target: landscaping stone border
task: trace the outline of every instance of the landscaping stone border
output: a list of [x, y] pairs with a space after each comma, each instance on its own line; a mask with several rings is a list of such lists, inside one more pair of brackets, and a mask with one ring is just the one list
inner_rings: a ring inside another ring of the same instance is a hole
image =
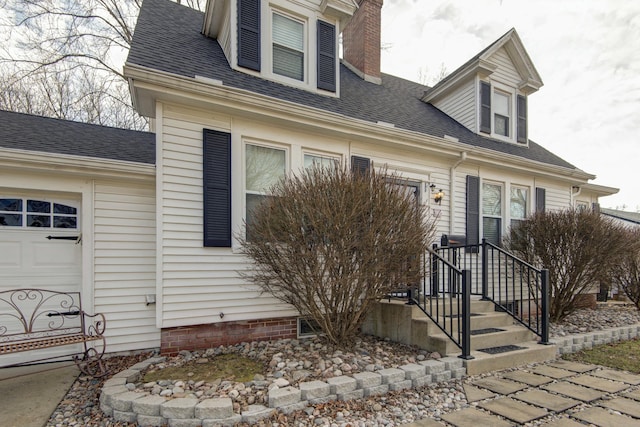
[[[240, 414], [234, 414], [232, 398], [223, 397], [200, 400], [188, 397], [180, 398], [167, 398], [145, 392], [133, 392], [132, 385], [140, 379], [142, 371], [151, 365], [166, 360], [161, 356], [150, 358], [116, 374], [104, 383], [100, 397], [100, 407], [103, 412], [117, 421], [136, 423], [142, 426], [198, 427], [231, 426], [240, 422], [252, 424], [270, 416], [275, 411], [289, 413], [316, 404], [336, 400], [348, 400], [384, 394], [391, 391], [422, 387], [429, 384], [462, 378], [466, 373], [462, 359], [455, 357], [428, 360], [373, 372], [365, 372], [329, 378], [325, 381], [316, 380], [301, 383], [296, 387], [272, 388], [268, 395], [268, 406], [251, 405]], [[553, 338], [549, 341], [556, 346], [558, 355], [572, 353], [595, 346], [640, 337], [640, 323], [632, 326], [615, 327], [604, 330]]]
[[583, 350], [591, 349], [595, 346], [620, 341], [629, 340], [640, 336], [640, 324], [629, 326], [616, 327], [603, 330], [590, 332], [581, 334], [569, 335], [565, 337], [556, 337], [550, 340], [551, 343], [556, 345], [558, 355], [573, 353]]
[[270, 416], [275, 411], [289, 413], [319, 403], [324, 403], [334, 400], [348, 400], [386, 394], [387, 392], [420, 387], [433, 383], [462, 378], [466, 373], [462, 359], [455, 357], [428, 360], [373, 372], [364, 372], [329, 378], [325, 381], [316, 380], [301, 383], [296, 387], [272, 388], [268, 395], [268, 407], [261, 405], [251, 405], [240, 414], [233, 413], [233, 400], [227, 397], [206, 399], [201, 401], [194, 398], [167, 398], [145, 392], [134, 392], [126, 385], [136, 383], [141, 378], [141, 372], [152, 364], [164, 361], [164, 357], [159, 356], [145, 360], [115, 375], [104, 383], [100, 397], [100, 410], [117, 421], [136, 423], [145, 426], [195, 427], [232, 426], [237, 423], [244, 422], [251, 424]]

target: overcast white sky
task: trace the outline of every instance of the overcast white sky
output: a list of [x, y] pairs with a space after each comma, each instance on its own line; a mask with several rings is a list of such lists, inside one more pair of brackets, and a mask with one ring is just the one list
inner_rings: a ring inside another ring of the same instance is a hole
[[529, 98], [529, 137], [582, 170], [598, 176], [593, 183], [620, 188], [619, 194], [600, 199], [603, 207], [625, 207], [629, 211], [640, 210], [640, 0], [385, 0], [382, 12], [382, 72], [425, 83], [420, 76], [437, 77], [443, 65], [448, 73], [453, 71], [509, 30], [515, 27], [544, 83], [543, 87]]

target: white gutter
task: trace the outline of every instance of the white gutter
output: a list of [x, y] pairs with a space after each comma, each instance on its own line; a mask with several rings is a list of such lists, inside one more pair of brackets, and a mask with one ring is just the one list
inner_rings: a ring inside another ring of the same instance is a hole
[[0, 148], [0, 166], [8, 169], [15, 168], [23, 171], [26, 169], [47, 171], [47, 173], [62, 173], [83, 176], [115, 178], [146, 179], [155, 178], [155, 165], [143, 163], [100, 158], [34, 151], [18, 149]]
[[[145, 92], [145, 96], [152, 97], [157, 101], [178, 102], [210, 109], [213, 104], [227, 114], [237, 114], [254, 117], [259, 117], [264, 120], [280, 120], [317, 128], [328, 134], [371, 142], [375, 139], [382, 143], [401, 145], [408, 149], [428, 150], [441, 155], [457, 157], [461, 151], [468, 151], [470, 156], [481, 163], [525, 171], [548, 176], [555, 179], [587, 181], [596, 177], [579, 169], [573, 169], [532, 160], [509, 154], [425, 134], [396, 127], [382, 126], [376, 123], [350, 117], [313, 107], [306, 106], [260, 94], [244, 89], [221, 85], [219, 80], [214, 84], [205, 83], [202, 79], [191, 78], [161, 71], [133, 64], [125, 64], [125, 74], [131, 83], [134, 102], [139, 104], [138, 91]], [[149, 114], [155, 114], [155, 110]]]

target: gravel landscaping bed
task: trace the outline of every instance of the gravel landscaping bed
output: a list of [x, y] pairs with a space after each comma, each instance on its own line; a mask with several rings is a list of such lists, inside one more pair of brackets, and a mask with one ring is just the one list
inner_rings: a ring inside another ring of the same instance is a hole
[[[273, 384], [291, 384], [347, 374], [391, 368], [440, 356], [411, 347], [364, 336], [350, 351], [334, 349], [317, 340], [287, 340], [246, 344], [212, 349], [204, 352], [184, 352], [177, 357], [167, 358], [165, 365], [175, 365], [190, 359], [209, 358], [221, 353], [234, 351], [261, 361], [267, 367], [265, 375], [248, 384], [223, 381], [216, 384], [197, 384], [188, 378], [171, 380], [166, 383], [146, 384], [148, 389], [156, 387], [156, 391], [171, 390], [171, 394], [193, 394], [200, 397], [227, 396], [232, 397], [236, 410], [253, 403], [264, 403], [264, 398]], [[416, 389], [393, 392], [380, 396], [348, 401], [334, 401], [316, 405], [288, 414], [277, 413], [257, 424], [267, 426], [333, 426], [337, 427], [396, 426], [424, 418], [438, 418], [443, 414], [468, 405], [460, 380], [451, 380]], [[117, 422], [103, 414], [99, 407], [99, 395], [104, 381], [80, 376], [51, 417], [47, 426], [118, 426], [129, 427], [135, 424]], [[633, 306], [607, 306], [592, 310], [582, 310], [573, 314], [560, 324], [551, 326], [551, 335], [556, 337], [640, 323], [640, 315]], [[107, 361], [110, 371], [116, 373], [150, 357], [150, 352], [136, 355], [111, 357]], [[145, 388], [145, 384], [139, 383], [136, 387]]]

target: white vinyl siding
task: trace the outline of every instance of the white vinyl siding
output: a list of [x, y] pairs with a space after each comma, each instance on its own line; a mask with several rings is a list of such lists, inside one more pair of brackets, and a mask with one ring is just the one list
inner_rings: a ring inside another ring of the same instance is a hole
[[137, 184], [118, 182], [105, 182], [99, 181], [95, 183], [94, 202], [94, 311], [104, 314], [107, 320], [106, 334], [109, 352], [159, 347], [160, 341], [160, 333], [156, 325], [155, 305], [146, 305], [145, 295], [156, 294], [155, 207], [154, 184]]
[[228, 62], [232, 64], [232, 59], [233, 55], [232, 50], [231, 21], [230, 16], [230, 2], [226, 2], [224, 8], [223, 13], [223, 17], [220, 19], [222, 23], [217, 38], [216, 38], [223, 51]]
[[[266, 295], [240, 277], [239, 272], [247, 269], [248, 261], [241, 255], [228, 248], [203, 248], [202, 161], [203, 128], [215, 129], [227, 132], [231, 130], [229, 117], [196, 110], [181, 109], [170, 105], [164, 105], [161, 123], [162, 152], [157, 161], [161, 172], [157, 206], [160, 211], [162, 235], [159, 243], [161, 264], [160, 269], [161, 291], [159, 320], [162, 327], [171, 327], [286, 316], [297, 314], [291, 308]], [[242, 185], [235, 175], [232, 179], [232, 225], [234, 232], [240, 229], [238, 222], [237, 199], [242, 193]], [[232, 132], [232, 163], [235, 170], [241, 170], [240, 153], [241, 136]]]
[[444, 98], [434, 103], [434, 106], [441, 110], [472, 131], [476, 130], [476, 111], [475, 106], [476, 94], [475, 83], [472, 78]]
[[491, 79], [502, 83], [511, 87], [518, 88], [521, 84], [521, 78], [505, 48], [501, 48], [494, 54], [490, 57], [489, 61], [497, 65], [498, 67], [491, 76]]

